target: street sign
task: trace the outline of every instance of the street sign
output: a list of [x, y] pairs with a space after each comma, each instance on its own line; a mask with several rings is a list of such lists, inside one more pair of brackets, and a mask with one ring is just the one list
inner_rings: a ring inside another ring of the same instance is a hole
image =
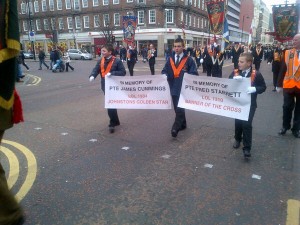
[[35, 35], [34, 31], [30, 31], [29, 34], [29, 40], [31, 41], [35, 41]]

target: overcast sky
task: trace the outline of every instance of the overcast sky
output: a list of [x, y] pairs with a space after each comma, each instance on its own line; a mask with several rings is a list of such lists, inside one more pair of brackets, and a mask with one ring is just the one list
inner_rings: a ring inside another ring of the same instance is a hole
[[[271, 0], [263, 0], [263, 3], [264, 1], [270, 11], [272, 14], [272, 5], [276, 5], [285, 4], [286, 1], [284, 0], [275, 0], [277, 1]], [[287, 3], [289, 4], [293, 4], [297, 1], [295, 0], [288, 0]]]

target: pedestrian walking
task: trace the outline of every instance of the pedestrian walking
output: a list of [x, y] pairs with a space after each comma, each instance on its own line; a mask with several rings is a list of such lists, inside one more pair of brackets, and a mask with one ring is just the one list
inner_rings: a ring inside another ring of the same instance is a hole
[[45, 54], [44, 50], [41, 48], [39, 52], [38, 59], [39, 57], [39, 70], [42, 70], [42, 65], [46, 66], [47, 69], [49, 69], [49, 67], [45, 62], [46, 55]]
[[[101, 79], [101, 88], [105, 95], [105, 79], [109, 79], [109, 76], [124, 76], [126, 75], [126, 71], [121, 60], [112, 55], [113, 51], [114, 51], [113, 46], [112, 44], [107, 44], [102, 47], [101, 52], [101, 57], [96, 64], [89, 77], [90, 82], [92, 82], [100, 73]], [[108, 127], [109, 127], [109, 132], [113, 134], [115, 130], [115, 126], [119, 126], [120, 125], [120, 121], [118, 116], [117, 109], [107, 109], [108, 115], [110, 119]]]
[[[282, 65], [282, 69], [279, 74], [277, 89], [279, 92], [283, 88], [283, 120], [282, 127], [279, 132], [280, 135], [284, 135], [290, 128], [295, 138], [300, 138], [300, 73], [299, 69], [300, 65], [300, 34], [296, 34], [293, 39], [293, 48], [285, 51], [284, 56], [284, 60]], [[292, 116], [293, 118], [293, 127], [291, 124]], [[294, 111], [294, 118], [293, 116]]]
[[157, 56], [157, 52], [153, 45], [154, 44], [150, 44], [149, 49], [147, 54], [147, 58], [148, 60], [151, 73], [151, 75], [155, 75], [155, 59]]
[[251, 79], [251, 86], [246, 90], [248, 94], [251, 94], [251, 102], [249, 116], [247, 121], [235, 119], [235, 141], [232, 148], [239, 148], [242, 140], [243, 142], [243, 153], [245, 158], [251, 157], [252, 137], [252, 123], [257, 106], [256, 98], [257, 100], [257, 95], [263, 93], [266, 89], [266, 85], [264, 79], [262, 75], [258, 70], [252, 69], [253, 57], [251, 53], [247, 52], [248, 53], [242, 53], [239, 58], [239, 61], [238, 65], [239, 69], [235, 69], [228, 78], [237, 80], [237, 82], [241, 80], [245, 77], [247, 78], [250, 77]]
[[66, 71], [67, 72], [68, 72], [68, 68], [69, 68], [73, 71], [74, 71], [74, 67], [71, 66], [70, 63], [71, 62], [70, 57], [67, 51], [65, 51], [63, 55], [63, 59], [65, 63], [66, 67], [65, 65]]
[[21, 63], [27, 70], [28, 71], [29, 71], [29, 67], [28, 66], [25, 62], [25, 57], [24, 52], [22, 49], [20, 52], [20, 57], [21, 55], [20, 60], [21, 58]]
[[137, 61], [137, 51], [134, 46], [130, 45], [129, 46], [127, 52], [127, 64], [130, 75], [131, 76], [133, 76], [134, 71], [133, 70], [135, 65]]
[[[21, 103], [15, 90], [15, 83], [17, 62], [16, 58], [20, 54], [19, 35], [19, 30], [15, 28], [18, 27], [18, 5], [16, 0], [5, 1], [1, 0], [0, 3], [0, 8], [2, 13], [0, 13], [0, 21], [1, 31], [7, 31], [5, 32], [0, 32], [0, 51], [6, 54], [0, 54], [0, 132], [0, 146], [5, 131], [13, 126], [13, 123], [22, 122], [22, 116]], [[24, 214], [22, 208], [15, 198], [13, 194], [9, 189], [3, 167], [0, 162], [0, 225], [20, 225], [24, 223]]]
[[186, 129], [187, 126], [185, 114], [185, 109], [178, 107], [179, 98], [183, 79], [184, 73], [187, 73], [193, 75], [198, 75], [197, 67], [194, 61], [191, 57], [187, 55], [187, 51], [184, 50], [184, 42], [182, 38], [177, 38], [174, 42], [174, 54], [168, 58], [167, 62], [162, 70], [162, 74], [166, 74], [171, 93], [175, 114], [175, 120], [172, 127], [171, 132], [172, 137], [177, 137], [179, 131]]

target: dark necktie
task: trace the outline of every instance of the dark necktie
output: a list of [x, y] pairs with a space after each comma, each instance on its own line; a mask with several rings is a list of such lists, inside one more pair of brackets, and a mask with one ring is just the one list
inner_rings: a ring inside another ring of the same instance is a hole
[[246, 71], [243, 71], [241, 75], [242, 77], [246, 77]]
[[178, 55], [176, 55], [177, 58], [175, 64], [176, 68], [179, 64], [179, 62], [180, 56]]

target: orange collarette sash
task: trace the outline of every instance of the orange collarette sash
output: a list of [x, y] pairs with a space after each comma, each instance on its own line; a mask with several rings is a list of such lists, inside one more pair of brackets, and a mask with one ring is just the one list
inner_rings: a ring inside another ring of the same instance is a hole
[[101, 60], [100, 66], [101, 74], [102, 78], [105, 78], [106, 74], [110, 72], [112, 66], [115, 59], [115, 58], [113, 55], [107, 66], [105, 70], [104, 68], [104, 64], [105, 60], [104, 56]]
[[178, 78], [180, 74], [181, 71], [185, 65], [186, 61], [187, 61], [188, 57], [183, 58], [180, 62], [177, 68], [176, 67], [173, 59], [170, 56], [170, 63], [174, 74], [174, 78]]

